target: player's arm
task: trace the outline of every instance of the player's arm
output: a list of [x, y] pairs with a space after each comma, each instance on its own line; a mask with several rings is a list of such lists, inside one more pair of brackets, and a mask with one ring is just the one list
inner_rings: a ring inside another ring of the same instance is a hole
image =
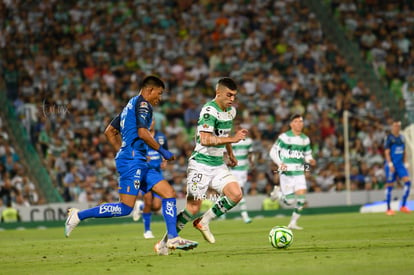
[[286, 165], [285, 165], [280, 157], [280, 153], [279, 140], [277, 140], [273, 145], [269, 153], [269, 155], [272, 160], [278, 167], [278, 169], [282, 170], [282, 171], [287, 169]]
[[248, 159], [250, 167], [253, 168], [255, 167], [256, 155], [256, 153], [252, 151], [248, 153]]
[[384, 150], [384, 154], [385, 158], [386, 161], [389, 166], [393, 166], [393, 165], [390, 155], [390, 148], [389, 150], [388, 148]]
[[118, 114], [118, 116], [114, 118], [111, 122], [106, 128], [104, 132], [105, 135], [110, 143], [115, 149], [118, 152], [122, 145], [122, 138], [120, 132], [120, 118]]
[[306, 147], [306, 150], [304, 154], [304, 158], [305, 162], [310, 164], [310, 165], [314, 166], [316, 165], [316, 161], [313, 157], [312, 154], [312, 150], [310, 145], [310, 141]]
[[231, 148], [231, 143], [236, 143], [241, 140], [245, 138], [248, 131], [248, 130], [244, 129], [240, 129], [234, 136], [226, 137], [218, 137], [209, 132], [200, 131], [200, 141], [201, 145], [205, 146], [209, 146], [226, 145], [226, 149], [228, 144]]
[[227, 165], [231, 167], [233, 167], [237, 166], [238, 162], [238, 161], [233, 152], [233, 147], [232, 149], [231, 143], [227, 143], [229, 144], [226, 144], [226, 148], [228, 156], [228, 161]]
[[148, 115], [150, 111], [148, 103], [144, 102], [139, 103], [141, 104], [137, 104], [135, 111], [136, 121], [137, 121], [138, 135], [148, 146], [157, 151], [164, 157], [164, 159], [170, 160], [174, 160], [175, 156], [169, 151], [165, 149], [156, 141], [147, 127], [147, 123]]

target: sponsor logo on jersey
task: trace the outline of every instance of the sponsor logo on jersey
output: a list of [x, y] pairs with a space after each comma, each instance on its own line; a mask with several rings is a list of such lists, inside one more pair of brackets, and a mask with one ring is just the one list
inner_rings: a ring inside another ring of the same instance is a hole
[[304, 152], [296, 150], [284, 149], [282, 149], [280, 153], [280, 157], [285, 159], [290, 158], [303, 159], [304, 157]]

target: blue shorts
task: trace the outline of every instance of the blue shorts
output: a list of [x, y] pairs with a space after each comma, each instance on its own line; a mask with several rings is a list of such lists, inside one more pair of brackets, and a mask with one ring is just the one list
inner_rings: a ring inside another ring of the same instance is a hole
[[396, 181], [398, 175], [399, 180], [400, 179], [404, 178], [402, 177], [407, 177], [409, 176], [408, 171], [404, 165], [402, 164], [393, 166], [395, 167], [395, 169], [393, 173], [391, 173], [388, 165], [386, 163], [385, 168], [386, 183], [392, 183]]
[[119, 174], [119, 181], [118, 192], [121, 194], [138, 195], [139, 190], [141, 190], [145, 193], [151, 190], [153, 186], [164, 179], [161, 173], [158, 171], [149, 167], [147, 162], [140, 159], [115, 159], [117, 170]]

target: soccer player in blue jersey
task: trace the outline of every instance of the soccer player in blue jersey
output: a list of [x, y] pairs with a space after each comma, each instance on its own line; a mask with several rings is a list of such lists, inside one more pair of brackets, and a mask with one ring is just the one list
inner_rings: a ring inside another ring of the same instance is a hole
[[156, 150], [167, 160], [173, 160], [175, 157], [172, 153], [162, 147], [152, 136], [149, 130], [153, 114], [152, 105], [158, 105], [165, 88], [163, 81], [157, 77], [153, 76], [147, 76], [142, 82], [140, 92], [137, 96], [131, 98], [119, 116], [120, 131], [122, 139], [121, 147], [117, 154], [115, 159], [117, 170], [119, 174], [119, 186], [120, 202], [103, 204], [92, 208], [80, 211], [79, 209], [73, 208], [69, 209], [68, 213], [68, 217], [65, 224], [65, 235], [67, 238], [79, 222], [88, 218], [103, 218], [125, 216], [130, 214], [133, 209], [139, 190], [146, 192], [151, 190], [163, 197], [163, 214], [167, 228], [168, 240], [165, 248], [167, 252], [163, 254], [168, 254], [168, 249], [182, 249], [186, 250], [196, 247], [198, 243], [179, 237], [176, 227], [177, 216], [175, 192], [171, 185], [165, 180], [159, 172], [149, 167], [147, 160], [147, 146]]
[[386, 215], [395, 215], [395, 211], [391, 210], [391, 196], [394, 183], [398, 177], [400, 181], [404, 182], [404, 188], [403, 195], [401, 203], [400, 212], [410, 213], [410, 209], [406, 205], [407, 199], [409, 195], [411, 185], [407, 168], [408, 166], [407, 155], [405, 149], [405, 144], [404, 137], [400, 134], [401, 126], [401, 121], [393, 121], [391, 128], [391, 133], [386, 137], [384, 146], [385, 150], [385, 166], [384, 166], [386, 178], [386, 193], [385, 191], [387, 206]]
[[[160, 211], [162, 203], [162, 198], [157, 194], [151, 191], [143, 194], [143, 200], [136, 201], [134, 209], [132, 213], [133, 219], [134, 221], [138, 221], [142, 215], [144, 227], [144, 233], [143, 235], [145, 239], [150, 239], [155, 238], [151, 230], [151, 226], [152, 212]], [[148, 163], [151, 168], [156, 170], [162, 174], [162, 169], [166, 168], [167, 162], [158, 151], [148, 147], [147, 157]], [[162, 132], [155, 130], [155, 120], [151, 123], [150, 131], [155, 140], [165, 149], [168, 150], [168, 144], [166, 136]]]

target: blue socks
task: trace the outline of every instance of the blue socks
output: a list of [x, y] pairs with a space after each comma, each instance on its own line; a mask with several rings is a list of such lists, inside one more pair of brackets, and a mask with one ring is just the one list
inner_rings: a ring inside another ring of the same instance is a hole
[[402, 207], [406, 206], [407, 199], [409, 196], [410, 191], [411, 183], [412, 182], [409, 181], [405, 182], [404, 186], [404, 190], [402, 200], [402, 205], [401, 205]]
[[144, 226], [144, 232], [152, 230], [150, 228], [152, 214], [151, 212], [149, 213], [144, 213], [142, 214]]
[[178, 235], [176, 227], [177, 217], [176, 218], [177, 213], [176, 206], [176, 199], [174, 198], [166, 198], [162, 199], [162, 212], [166, 225], [167, 229], [168, 239], [171, 239], [177, 237]]
[[78, 212], [78, 216], [80, 220], [83, 220], [89, 218], [98, 218], [117, 217], [129, 215], [132, 212], [133, 208], [128, 206], [121, 202], [116, 202], [118, 203], [110, 203], [102, 204], [98, 206], [84, 210]]
[[393, 187], [392, 186], [388, 186], [387, 188], [386, 186], [385, 194], [387, 205], [387, 210], [390, 210], [391, 208], [390, 204], [391, 202], [391, 195]]

